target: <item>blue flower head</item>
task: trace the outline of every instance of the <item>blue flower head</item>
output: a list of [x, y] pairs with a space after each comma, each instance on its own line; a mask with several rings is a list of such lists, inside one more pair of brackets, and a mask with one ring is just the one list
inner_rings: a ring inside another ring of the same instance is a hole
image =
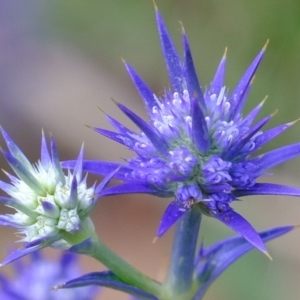
[[109, 180], [111, 176], [109, 176], [98, 185], [94, 184], [91, 188], [87, 186], [87, 177], [82, 177], [83, 146], [81, 150], [75, 164], [73, 172], [69, 171], [65, 175], [60, 164], [56, 146], [53, 138], [50, 139], [50, 152], [49, 152], [44, 134], [42, 135], [41, 150], [41, 159], [35, 164], [31, 164], [26, 157], [3, 128], [1, 128], [1, 132], [6, 143], [8, 151], [2, 149], [2, 152], [8, 163], [16, 174], [17, 177], [5, 172], [12, 183], [0, 182], [0, 189], [11, 197], [0, 196], [0, 202], [16, 210], [16, 213], [12, 214], [0, 215], [0, 225], [14, 227], [18, 229], [18, 234], [22, 236], [21, 241], [27, 243], [25, 247], [10, 254], [2, 264], [3, 265], [29, 253], [48, 246], [64, 249], [70, 248], [71, 246], [96, 235], [93, 224], [89, 217], [92, 210], [96, 203], [99, 193]]
[[58, 259], [53, 259], [47, 258], [38, 251], [30, 254], [30, 260], [26, 262], [21, 260], [13, 263], [14, 271], [14, 277], [8, 277], [0, 274], [0, 282], [1, 286], [0, 295], [0, 299], [11, 300], [58, 300], [62, 299], [67, 300], [72, 300], [76, 299], [85, 300], [89, 300], [94, 299], [99, 288], [92, 286], [81, 288], [71, 289], [60, 291], [54, 291], [52, 288], [56, 285], [71, 279], [72, 278], [80, 275], [80, 270], [78, 263], [77, 256], [72, 253], [65, 253]]
[[[156, 7], [156, 17], [160, 40], [172, 87], [161, 97], [155, 95], [131, 66], [125, 61], [125, 66], [143, 101], [147, 110], [149, 121], [147, 122], [123, 105], [116, 103], [119, 108], [139, 129], [139, 133], [134, 132], [124, 126], [112, 117], [107, 115], [107, 119], [117, 132], [95, 127], [95, 131], [125, 146], [135, 152], [136, 156], [125, 163], [115, 163], [96, 161], [85, 161], [83, 167], [87, 171], [105, 175], [120, 166], [121, 168], [115, 177], [122, 180], [121, 184], [104, 190], [101, 195], [110, 195], [126, 193], [146, 193], [162, 197], [173, 197], [174, 199], [167, 208], [162, 218], [157, 233], [161, 237], [185, 212], [197, 206], [207, 215], [217, 219], [244, 237], [257, 248], [266, 253], [266, 249], [259, 235], [245, 219], [231, 208], [230, 204], [241, 196], [261, 194], [300, 196], [300, 189], [273, 184], [256, 182], [259, 177], [266, 174], [268, 169], [299, 155], [300, 151], [300, 143], [287, 146], [271, 151], [259, 156], [252, 155], [265, 144], [296, 122], [281, 125], [263, 132], [262, 127], [271, 120], [272, 114], [259, 121], [254, 121], [263, 105], [264, 101], [257, 106], [247, 115], [243, 116], [242, 111], [253, 82], [254, 75], [264, 55], [267, 43], [254, 59], [231, 93], [224, 84], [224, 79], [226, 60], [226, 51], [220, 62], [213, 80], [206, 90], [202, 90], [195, 69], [187, 36], [182, 29], [182, 36], [184, 56], [182, 60], [176, 50], [159, 12]], [[73, 167], [75, 162], [65, 162], [64, 166]]]

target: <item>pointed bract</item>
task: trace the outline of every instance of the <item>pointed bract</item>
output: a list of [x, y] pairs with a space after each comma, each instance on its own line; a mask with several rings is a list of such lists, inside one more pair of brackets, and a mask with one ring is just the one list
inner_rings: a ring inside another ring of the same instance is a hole
[[257, 158], [252, 159], [256, 162], [258, 168], [257, 172], [258, 171], [261, 173], [265, 171], [266, 170], [278, 165], [283, 162], [285, 162], [296, 157], [300, 155], [300, 143], [296, 143], [298, 144], [294, 144], [286, 146], [276, 149], [264, 154]]
[[282, 195], [300, 197], [300, 188], [293, 187], [282, 185], [270, 183], [257, 183], [253, 186], [245, 189], [241, 189], [233, 191], [233, 194], [237, 197], [257, 195]]
[[26, 255], [51, 245], [52, 244], [60, 238], [59, 236], [55, 234], [56, 235], [50, 235], [44, 238], [41, 238], [33, 241], [27, 244], [22, 248], [13, 252], [5, 258], [5, 259], [0, 265], [2, 267], [9, 263], [10, 263]]
[[243, 108], [246, 98], [244, 96], [259, 65], [264, 55], [266, 49], [267, 43], [255, 58], [251, 64], [245, 72], [241, 78], [239, 82], [233, 91], [232, 94], [230, 101], [232, 105], [232, 115], [233, 117], [240, 113]]
[[169, 204], [162, 217], [156, 234], [158, 238], [159, 237], [160, 237], [167, 231], [168, 231], [171, 226], [176, 223], [176, 222], [179, 218], [183, 216], [183, 214], [188, 210], [179, 203], [175, 201], [174, 201]]
[[155, 189], [146, 184], [142, 184], [126, 183], [127, 184], [122, 184], [104, 189], [100, 194], [102, 196], [111, 195], [126, 194], [145, 193], [157, 196], [166, 197], [170, 197], [172, 194], [166, 191], [165, 192], [161, 191], [158, 191]]
[[168, 144], [156, 133], [154, 129], [138, 116], [121, 104], [118, 104], [118, 106], [126, 116], [128, 116], [131, 120], [139, 129], [143, 131], [143, 132], [151, 142], [156, 149], [162, 154], [164, 154], [168, 149]]
[[134, 148], [136, 142], [137, 141], [132, 138], [128, 136], [118, 133], [113, 132], [105, 129], [98, 128], [94, 128], [95, 131], [100, 134], [125, 146], [129, 148]]
[[21, 180], [22, 180], [35, 192], [43, 195], [45, 192], [43, 188], [36, 178], [32, 175], [31, 170], [28, 170], [18, 159], [13, 156], [8, 152], [2, 149], [2, 153], [8, 163]]
[[95, 272], [83, 275], [83, 276], [73, 279], [67, 282], [60, 285], [54, 287], [55, 290], [60, 289], [64, 289], [80, 287], [95, 285], [107, 287], [112, 288], [116, 290], [119, 290], [128, 294], [138, 297], [138, 299], [150, 300], [158, 300], [157, 298], [137, 288], [127, 284], [117, 277], [113, 272], [109, 271], [105, 271], [101, 272]]
[[[134, 132], [129, 129], [120, 123], [115, 119], [112, 117], [108, 115], [106, 115], [106, 118], [113, 127], [118, 131], [123, 134], [128, 136], [129, 135], [134, 135]], [[96, 130], [101, 128], [94, 128]]]
[[183, 34], [183, 43], [184, 53], [185, 65], [185, 69], [188, 91], [190, 96], [197, 100], [201, 109], [203, 115], [206, 111], [206, 106], [203, 95], [197, 75], [194, 64], [187, 36], [186, 35], [184, 31]]
[[15, 143], [4, 129], [0, 126], [1, 133], [9, 151], [12, 156], [14, 157], [24, 165], [25, 167], [26, 168], [31, 171], [32, 170], [32, 166], [26, 157], [20, 149]]
[[227, 49], [226, 47], [225, 52], [220, 62], [214, 77], [212, 82], [211, 84], [211, 88], [212, 90], [215, 94], [219, 94], [221, 90], [221, 89], [224, 85], [224, 81], [226, 64], [226, 59]]
[[206, 122], [202, 111], [200, 108], [199, 103], [197, 99], [193, 99], [191, 105], [191, 113], [193, 122], [192, 123], [192, 139], [194, 144], [198, 151], [202, 154], [206, 154], [209, 149], [211, 145], [210, 142], [210, 138]]
[[[95, 174], [101, 175], [105, 175], [112, 172], [120, 167], [121, 165], [120, 163], [106, 162], [104, 161], [86, 160], [83, 163], [83, 171]], [[124, 180], [125, 178], [126, 173], [130, 172], [132, 170], [125, 166], [120, 168], [118, 172], [116, 173], [115, 178], [118, 179]], [[73, 169], [75, 165], [76, 161], [65, 161], [61, 163], [62, 167], [66, 169]]]
[[234, 231], [242, 236], [250, 243], [259, 250], [261, 251], [268, 256], [269, 256], [264, 244], [258, 233], [256, 231], [250, 224], [250, 223], [237, 213], [232, 210], [229, 210], [229, 211], [214, 215], [214, 217], [230, 228]]
[[142, 79], [128, 63], [124, 62], [126, 68], [138, 91], [140, 95], [144, 101], [147, 111], [149, 111], [151, 112], [153, 107], [158, 105], [154, 97], [154, 94]]
[[[253, 245], [249, 243], [242, 237], [237, 236], [219, 242], [211, 246], [206, 249], [202, 249], [197, 258], [195, 266], [199, 283], [201, 286], [195, 295], [192, 300], [202, 299], [203, 296], [211, 283], [215, 281], [217, 277], [221, 275], [227, 268], [239, 258], [248, 252], [253, 249]], [[260, 239], [264, 242], [271, 240], [289, 232], [294, 229], [294, 226], [287, 226], [283, 227], [279, 227], [270, 229], [259, 233]]]
[[171, 83], [174, 90], [179, 93], [183, 93], [183, 85], [182, 66], [180, 58], [174, 45], [166, 28], [162, 17], [159, 11], [156, 8], [156, 18], [159, 34], [160, 39], [163, 52]]
[[249, 141], [252, 137], [258, 133], [261, 128], [269, 122], [272, 117], [272, 115], [266, 117], [261, 120], [247, 132], [245, 133], [243, 137], [241, 137], [241, 140], [231, 147], [229, 151], [228, 150], [224, 156], [227, 160], [231, 160], [235, 158], [237, 152], [238, 153], [243, 152], [242, 149]]
[[50, 155], [48, 149], [45, 136], [44, 133], [44, 131], [42, 131], [41, 151], [41, 163], [46, 169], [50, 168], [52, 163]]
[[119, 171], [120, 167], [118, 167], [118, 168], [107, 175], [95, 189], [95, 193], [99, 195], [102, 191], [108, 184], [111, 179], [115, 176], [118, 171]]

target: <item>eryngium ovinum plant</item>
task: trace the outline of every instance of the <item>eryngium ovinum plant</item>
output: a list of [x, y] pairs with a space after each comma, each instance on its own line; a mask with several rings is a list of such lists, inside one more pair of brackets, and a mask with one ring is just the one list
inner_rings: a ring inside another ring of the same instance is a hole
[[[258, 149], [295, 123], [283, 124], [263, 132], [263, 127], [274, 115], [270, 115], [258, 121], [254, 121], [264, 103], [259, 104], [244, 117], [242, 111], [253, 82], [254, 75], [265, 53], [266, 46], [260, 51], [243, 75], [231, 93], [224, 85], [226, 54], [222, 57], [213, 80], [207, 89], [202, 90], [197, 77], [187, 36], [182, 27], [183, 59], [178, 54], [156, 6], [155, 8], [159, 36], [171, 84], [162, 97], [155, 95], [132, 67], [125, 61], [125, 66], [143, 101], [148, 114], [148, 121], [144, 120], [122, 104], [116, 103], [120, 110], [140, 129], [135, 133], [110, 116], [106, 116], [116, 132], [95, 127], [95, 131], [123, 145], [136, 153], [133, 158], [121, 163], [115, 162], [83, 160], [83, 149], [77, 159], [60, 163], [55, 143], [51, 136], [49, 151], [43, 134], [40, 160], [32, 165], [6, 132], [2, 128], [2, 134], [9, 151], [2, 150], [3, 154], [17, 176], [6, 173], [11, 183], [0, 182], [0, 187], [9, 197], [0, 196], [1, 201], [7, 206], [17, 210], [15, 214], [2, 215], [0, 221], [2, 225], [15, 227], [25, 243], [24, 247], [10, 254], [4, 261], [4, 265], [38, 249], [49, 246], [93, 257], [107, 267], [108, 271], [90, 273], [61, 284], [55, 288], [73, 288], [89, 285], [100, 285], [123, 291], [137, 299], [190, 300], [202, 299], [208, 287], [227, 267], [251, 249], [256, 248], [269, 257], [264, 243], [292, 230], [295, 226], [277, 227], [258, 233], [246, 219], [232, 209], [231, 203], [244, 196], [263, 195], [277, 195], [300, 196], [300, 189], [271, 183], [258, 183], [257, 179], [267, 173], [269, 169], [300, 154], [300, 143], [290, 145], [259, 155], [255, 154]], [[89, 216], [99, 197], [125, 194], [144, 193], [154, 195], [170, 202], [158, 226], [157, 237], [161, 237], [172, 225], [176, 226], [168, 273], [164, 281], [159, 282], [150, 278], [125, 261], [105, 245], [98, 237]], [[214, 218], [235, 231], [237, 235], [205, 248], [198, 240], [201, 220], [203, 215]], [[82, 172], [99, 174], [106, 177], [99, 183], [89, 187]], [[110, 188], [104, 188], [112, 177], [122, 182]]]

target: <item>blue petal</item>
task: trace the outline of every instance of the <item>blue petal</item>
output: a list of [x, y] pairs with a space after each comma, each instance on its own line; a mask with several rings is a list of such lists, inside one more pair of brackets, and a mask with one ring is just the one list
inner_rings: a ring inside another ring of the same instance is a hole
[[77, 184], [77, 180], [76, 176], [73, 176], [72, 182], [71, 184], [71, 188], [70, 195], [66, 204], [66, 208], [68, 209], [72, 209], [76, 208], [77, 205], [79, 200], [78, 199]]
[[[83, 170], [87, 172], [105, 176], [106, 175], [112, 172], [121, 166], [121, 167], [114, 177], [117, 179], [125, 180], [126, 179], [126, 175], [127, 173], [132, 171], [131, 169], [126, 167], [119, 163], [115, 163], [103, 161], [88, 160], [84, 160], [83, 163]], [[72, 160], [74, 161], [65, 161], [61, 163], [62, 167], [65, 168], [69, 169], [73, 169], [76, 163], [76, 161]]]
[[28, 207], [28, 205], [24, 204], [24, 201], [21, 201], [17, 199], [0, 196], [0, 202], [9, 207], [12, 207], [17, 210], [22, 212], [28, 216], [35, 218], [38, 216], [38, 213], [34, 212], [31, 208]]
[[262, 172], [281, 163], [298, 156], [300, 155], [300, 143], [296, 143], [298, 144], [294, 144], [282, 147], [271, 151], [249, 161], [253, 161], [258, 167], [257, 171], [261, 173]]
[[133, 296], [138, 297], [138, 299], [151, 300], [158, 300], [156, 297], [141, 290], [136, 287], [131, 286], [125, 283], [116, 276], [113, 272], [109, 271], [105, 271], [103, 272], [96, 272], [90, 273], [69, 281], [61, 285], [55, 287], [54, 289], [61, 289], [81, 287], [85, 286], [94, 285], [108, 287], [113, 289], [122, 291]]
[[[108, 115], [106, 115], [106, 118], [113, 127], [121, 133], [128, 136], [131, 135], [135, 135], [135, 133], [129, 129], [112, 117]], [[96, 129], [98, 128], [93, 128]]]
[[118, 171], [119, 171], [120, 167], [110, 173], [104, 178], [103, 178], [101, 182], [95, 189], [95, 194], [100, 194], [105, 187], [109, 182], [115, 175]]
[[[13, 197], [14, 193], [18, 191], [15, 186], [7, 183], [0, 180], [0, 189], [4, 191], [7, 194]], [[16, 182], [17, 181], [19, 180], [17, 178], [13, 176], [11, 178], [11, 175], [7, 173], [6, 173], [11, 180], [12, 183]]]
[[55, 235], [50, 235], [33, 241], [25, 245], [24, 247], [13, 252], [8, 256], [5, 259], [1, 264], [0, 266], [3, 266], [30, 253], [46, 247], [51, 245], [52, 244], [56, 241], [60, 239], [59, 235], [57, 234], [53, 234]]
[[265, 99], [250, 112], [239, 124], [240, 127], [250, 127], [250, 126], [260, 111], [264, 104], [267, 98], [266, 96]]
[[166, 231], [170, 229], [170, 228], [188, 209], [176, 201], [174, 201], [169, 204], [162, 217], [157, 232], [157, 237], [161, 237]]
[[292, 122], [280, 125], [274, 128], [270, 129], [266, 131], [262, 134], [258, 136], [255, 140], [255, 150], [257, 150], [263, 146], [265, 144], [274, 138], [279, 135], [284, 131], [296, 123], [298, 121], [293, 121], [295, 122]]
[[210, 148], [210, 137], [209, 133], [203, 112], [200, 107], [199, 102], [197, 99], [192, 98], [191, 103], [192, 128], [192, 136], [193, 142], [195, 146], [200, 153], [205, 154]]
[[213, 216], [237, 233], [241, 235], [256, 248], [261, 251], [268, 256], [269, 256], [264, 244], [259, 235], [249, 222], [240, 215], [232, 210], [230, 210], [222, 213], [214, 214]]
[[[198, 259], [196, 263], [196, 271], [197, 269], [199, 283], [203, 283], [201, 287], [193, 298], [193, 300], [201, 299], [208, 288], [216, 279], [218, 277], [233, 263], [239, 258], [248, 252], [253, 249], [253, 245], [247, 242], [244, 238], [240, 237], [234, 237], [219, 242], [204, 250], [199, 254]], [[294, 229], [294, 226], [286, 226], [284, 227], [280, 227], [274, 228], [264, 231], [259, 234], [261, 238], [264, 242], [271, 240], [289, 232]]]
[[232, 117], [233, 117], [239, 114], [243, 108], [246, 99], [245, 94], [246, 94], [250, 84], [257, 69], [264, 55], [268, 42], [266, 44], [256, 57], [243, 75], [239, 82], [233, 91], [231, 96], [229, 100], [232, 106]]
[[32, 165], [20, 149], [14, 142], [5, 130], [0, 126], [0, 129], [3, 137], [8, 149], [12, 156], [13, 156], [23, 164], [28, 170], [33, 171], [33, 169]]
[[211, 84], [211, 91], [217, 95], [219, 94], [221, 89], [224, 85], [224, 81], [226, 64], [226, 59], [227, 49], [226, 47], [225, 52], [220, 62], [216, 72], [213, 80]]
[[9, 215], [0, 215], [0, 225], [3, 226], [8, 226], [18, 228], [22, 228], [23, 226], [19, 224], [19, 222], [15, 220], [15, 218], [11, 215], [7, 214]]
[[[246, 134], [236, 143], [225, 153], [224, 154], [224, 159], [228, 160], [232, 160], [236, 157], [243, 147], [264, 125], [270, 121], [273, 116], [274, 115], [271, 115], [266, 117], [261, 120], [254, 126], [246, 132]], [[245, 155], [249, 155], [249, 153], [245, 153]]]
[[152, 108], [156, 106], [157, 108], [158, 106], [153, 93], [151, 90], [141, 78], [135, 71], [128, 63], [124, 62], [126, 68], [138, 91], [140, 95], [144, 101], [147, 111], [150, 113], [152, 112]]
[[76, 163], [74, 167], [74, 173], [73, 173], [76, 178], [77, 182], [79, 183], [81, 181], [82, 175], [83, 156], [84, 149], [84, 145], [82, 144], [79, 154], [77, 158]]
[[133, 149], [137, 141], [134, 139], [126, 135], [120, 133], [116, 133], [105, 129], [99, 128], [94, 128], [95, 131], [100, 134], [125, 146], [131, 149]]
[[52, 163], [55, 167], [56, 172], [57, 172], [62, 183], [65, 184], [65, 176], [62, 170], [59, 159], [57, 148], [54, 140], [52, 136], [50, 138], [50, 143], [51, 155]]
[[197, 99], [198, 102], [203, 113], [203, 115], [206, 111], [206, 106], [203, 95], [197, 75], [194, 65], [192, 56], [187, 36], [186, 35], [184, 31], [183, 34], [183, 44], [184, 48], [185, 68], [188, 91], [191, 98]]
[[52, 164], [51, 158], [49, 153], [45, 137], [44, 132], [43, 130], [42, 132], [41, 149], [41, 162], [43, 166], [47, 171], [48, 169]]
[[147, 184], [140, 183], [136, 182], [132, 182], [130, 183], [126, 183], [104, 189], [100, 194], [101, 198], [102, 196], [115, 195], [121, 194], [140, 193], [144, 193], [153, 195], [161, 197], [169, 197], [173, 195], [173, 193], [166, 191], [161, 191], [155, 188], [153, 188]]
[[249, 188], [243, 189], [233, 190], [232, 193], [235, 197], [249, 196], [256, 195], [277, 195], [294, 196], [299, 197], [300, 195], [300, 188], [293, 187], [282, 185], [270, 183], [256, 183], [255, 185]]
[[18, 159], [13, 156], [8, 152], [2, 149], [2, 152], [5, 158], [11, 167], [21, 180], [25, 182], [29, 187], [37, 193], [41, 195], [43, 195], [45, 191], [44, 191], [43, 187], [26, 167]]
[[155, 6], [157, 24], [162, 48], [170, 79], [171, 83], [173, 87], [174, 91], [179, 92], [181, 95], [183, 91], [182, 72], [182, 68], [180, 58], [175, 47], [174, 46], [169, 34], [166, 28], [162, 17], [156, 6]]
[[157, 150], [158, 151], [163, 154], [167, 152], [169, 149], [169, 147], [166, 141], [159, 135], [157, 133], [153, 127], [151, 126], [141, 118], [134, 113], [123, 105], [119, 103], [117, 103], [117, 105], [126, 116], [144, 133], [151, 142], [153, 145]]

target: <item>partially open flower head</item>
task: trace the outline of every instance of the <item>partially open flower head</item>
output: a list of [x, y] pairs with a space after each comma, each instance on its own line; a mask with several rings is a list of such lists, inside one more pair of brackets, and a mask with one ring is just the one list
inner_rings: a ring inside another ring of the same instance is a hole
[[[188, 210], [195, 206], [200, 207], [203, 213], [216, 218], [240, 234], [262, 251], [266, 251], [259, 236], [250, 224], [230, 207], [230, 203], [240, 196], [259, 194], [282, 194], [299, 196], [300, 189], [271, 184], [256, 183], [257, 178], [266, 173], [268, 169], [300, 154], [300, 143], [271, 151], [260, 156], [255, 156], [251, 154], [296, 122], [288, 123], [263, 132], [262, 128], [274, 115], [268, 116], [255, 123], [255, 119], [263, 105], [264, 100], [246, 116], [242, 116], [242, 110], [253, 82], [254, 75], [263, 57], [266, 46], [260, 51], [241, 78], [231, 93], [224, 85], [224, 79], [226, 60], [226, 51], [221, 60], [210, 86], [203, 92], [196, 73], [187, 36], [182, 28], [182, 35], [184, 58], [180, 59], [158, 10], [156, 8], [156, 17], [161, 44], [172, 87], [170, 90], [166, 90], [162, 97], [156, 96], [128, 63], [124, 62], [127, 70], [145, 104], [150, 121], [146, 122], [122, 104], [116, 103], [120, 110], [140, 129], [141, 133], [136, 133], [125, 127], [112, 117], [107, 115], [108, 120], [118, 132], [114, 132], [100, 128], [94, 128], [97, 132], [127, 147], [136, 153], [135, 157], [122, 164], [94, 161], [85, 161], [83, 168], [94, 173], [103, 174], [110, 172], [119, 165], [123, 166], [115, 177], [123, 181], [120, 185], [104, 190], [102, 195], [108, 195], [126, 193], [147, 193], [162, 197], [174, 197], [174, 201], [169, 205], [161, 221], [157, 234], [159, 237], [167, 230]], [[74, 162], [66, 162], [65, 166], [74, 167]]]
[[15, 176], [5, 172], [12, 183], [0, 182], [0, 188], [11, 197], [0, 196], [0, 201], [7, 206], [15, 209], [17, 213], [2, 215], [0, 217], [0, 225], [11, 226], [18, 229], [18, 234], [22, 236], [21, 241], [28, 243], [24, 249], [16, 252], [16, 256], [11, 257], [10, 261], [15, 259], [37, 249], [49, 246], [65, 249], [95, 235], [94, 227], [89, 217], [89, 215], [94, 206], [97, 199], [97, 195], [108, 180], [104, 180], [100, 185], [87, 186], [87, 176], [82, 177], [83, 146], [80, 152], [73, 171], [68, 171], [66, 175], [62, 170], [58, 156], [57, 150], [53, 137], [50, 138], [50, 151], [49, 153], [44, 134], [42, 134], [41, 151], [41, 159], [35, 164], [31, 164], [22, 152], [5, 131], [1, 128], [2, 134], [7, 146], [8, 151], [2, 149], [3, 154], [16, 175]]

